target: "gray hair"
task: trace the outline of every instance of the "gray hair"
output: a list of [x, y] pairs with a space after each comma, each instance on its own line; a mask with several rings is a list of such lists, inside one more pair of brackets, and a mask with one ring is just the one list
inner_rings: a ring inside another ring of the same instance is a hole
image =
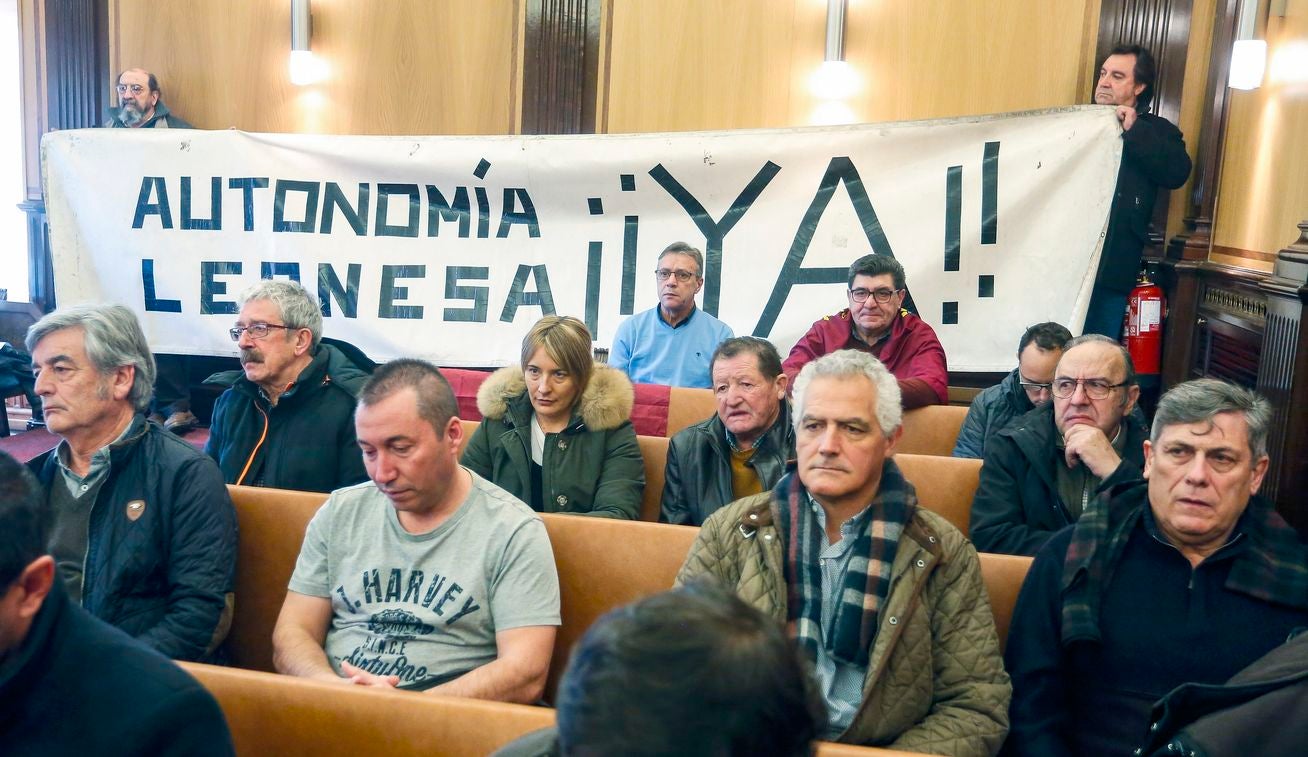
[[94, 368], [102, 376], [124, 366], [131, 366], [135, 369], [133, 383], [128, 398], [138, 412], [145, 412], [150, 406], [156, 373], [155, 361], [138, 319], [130, 309], [121, 305], [83, 305], [55, 311], [43, 317], [28, 329], [25, 340], [27, 351], [32, 352], [45, 337], [57, 331], [73, 328], [82, 328], [84, 335], [84, 348]]
[[1128, 387], [1137, 385], [1137, 376], [1130, 353], [1120, 342], [1102, 334], [1089, 333], [1073, 338], [1064, 344], [1061, 352], [1064, 357], [1075, 347], [1089, 343], [1097, 343], [1109, 345], [1118, 351], [1125, 369], [1125, 376], [1122, 382]]
[[877, 358], [868, 353], [850, 349], [846, 349], [827, 354], [805, 365], [796, 379], [793, 392], [794, 404], [793, 418], [796, 429], [800, 428], [803, 419], [807, 391], [810, 383], [817, 377], [836, 378], [865, 377], [874, 385], [877, 399], [876, 415], [883, 434], [888, 437], [901, 426], [902, 420], [901, 392], [896, 378]]
[[238, 308], [251, 301], [268, 301], [276, 306], [285, 325], [294, 330], [309, 329], [312, 336], [311, 353], [316, 353], [322, 337], [323, 327], [323, 318], [317, 298], [298, 282], [286, 280], [261, 280], [241, 293], [238, 299]]
[[1207, 422], [1211, 425], [1216, 415], [1228, 412], [1241, 414], [1246, 422], [1249, 448], [1255, 462], [1267, 454], [1267, 441], [1271, 420], [1271, 406], [1267, 400], [1255, 392], [1221, 380], [1204, 378], [1188, 381], [1174, 386], [1161, 397], [1157, 406], [1150, 436], [1151, 443], [1157, 444], [1167, 426]]
[[677, 254], [690, 257], [695, 263], [697, 268], [696, 276], [703, 279], [704, 265], [704, 260], [702, 252], [698, 249], [685, 242], [679, 241], [667, 246], [660, 254], [658, 258], [659, 263], [666, 256], [672, 254]]

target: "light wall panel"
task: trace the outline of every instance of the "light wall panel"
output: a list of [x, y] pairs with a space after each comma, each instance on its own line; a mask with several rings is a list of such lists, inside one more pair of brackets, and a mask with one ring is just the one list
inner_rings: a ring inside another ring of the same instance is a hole
[[115, 71], [139, 65], [158, 74], [169, 107], [202, 128], [237, 128], [250, 131], [355, 134], [504, 134], [517, 132], [517, 103], [520, 84], [521, 0], [313, 0], [313, 50], [327, 65], [327, 78], [314, 86], [298, 87], [289, 83], [290, 0], [110, 0], [110, 65]]
[[1232, 91], [1214, 224], [1214, 247], [1261, 253], [1262, 261], [1254, 260], [1252, 267], [1270, 268], [1270, 260], [1265, 259], [1298, 238], [1296, 224], [1308, 218], [1308, 0], [1288, 0], [1285, 17], [1272, 16], [1267, 26], [1268, 64], [1262, 87], [1254, 91]]
[[[1061, 0], [1055, 3], [1032, 3], [1027, 0], [963, 2], [956, 0], [849, 0], [845, 40], [846, 58], [859, 80], [859, 90], [845, 101], [858, 121], [880, 121], [944, 117], [1051, 107], [1087, 102], [1090, 94], [1090, 71], [1098, 23], [1099, 0]], [[613, 132], [768, 127], [811, 124], [819, 101], [811, 94], [809, 80], [823, 61], [826, 2], [822, 0], [613, 0], [608, 19], [608, 75], [601, 125]]]

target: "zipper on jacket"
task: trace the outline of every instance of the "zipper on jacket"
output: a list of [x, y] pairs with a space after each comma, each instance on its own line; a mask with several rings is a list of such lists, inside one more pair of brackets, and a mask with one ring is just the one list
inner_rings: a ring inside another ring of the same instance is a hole
[[252, 450], [242, 471], [235, 482], [236, 485], [241, 485], [251, 466], [255, 456], [266, 439], [269, 426], [269, 418], [267, 413], [255, 403], [255, 407], [263, 415], [264, 425], [260, 438]]

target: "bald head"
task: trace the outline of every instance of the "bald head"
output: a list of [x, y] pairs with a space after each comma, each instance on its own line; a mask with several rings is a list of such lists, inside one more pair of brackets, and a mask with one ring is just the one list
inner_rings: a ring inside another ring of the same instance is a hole
[[1123, 417], [1131, 412], [1139, 393], [1130, 356], [1120, 344], [1102, 335], [1087, 335], [1069, 341], [1058, 363], [1053, 382], [1055, 424], [1064, 435], [1069, 427], [1080, 424], [1097, 426], [1110, 440], [1116, 435]]
[[156, 106], [160, 98], [157, 79], [152, 73], [140, 68], [131, 68], [122, 72], [118, 79], [116, 88], [120, 109], [119, 118], [123, 124], [132, 127], [138, 127], [146, 123], [153, 117]]

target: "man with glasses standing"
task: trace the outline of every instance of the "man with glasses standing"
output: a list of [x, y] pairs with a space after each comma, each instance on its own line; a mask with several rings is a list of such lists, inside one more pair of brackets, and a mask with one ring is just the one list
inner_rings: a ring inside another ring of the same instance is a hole
[[618, 327], [608, 361], [609, 365], [625, 372], [632, 382], [687, 387], [707, 388], [711, 387], [710, 360], [718, 344], [735, 336], [731, 328], [713, 316], [697, 309], [694, 297], [703, 286], [703, 257], [700, 251], [684, 242], [675, 242], [663, 250], [658, 259], [655, 275], [658, 289], [659, 306], [631, 316]]
[[982, 458], [986, 447], [992, 437], [1015, 417], [1030, 411], [1036, 405], [1049, 400], [1054, 372], [1065, 345], [1072, 337], [1067, 328], [1055, 322], [1046, 322], [1029, 327], [1021, 338], [1017, 354], [1018, 366], [998, 384], [984, 390], [974, 398], [959, 434], [952, 456], [964, 458]]
[[1099, 334], [1087, 334], [1067, 342], [1052, 382], [1053, 403], [1045, 403], [1013, 421], [989, 441], [973, 505], [970, 526], [972, 542], [980, 552], [1032, 555], [1057, 531], [1077, 521], [1094, 504], [1097, 494], [1117, 484], [1140, 478], [1144, 460], [1143, 445], [1148, 432], [1131, 412], [1140, 393], [1130, 355], [1119, 343]]
[[229, 331], [240, 350], [241, 369], [214, 374], [205, 383], [227, 387], [215, 405], [212, 426], [204, 451], [217, 461], [227, 483], [309, 491], [328, 492], [368, 479], [356, 439], [353, 415], [356, 398], [369, 375], [333, 346], [321, 343], [323, 319], [316, 299], [297, 282], [265, 279], [242, 294], [236, 326]]
[[855, 349], [875, 355], [898, 379], [904, 410], [948, 402], [948, 377], [945, 353], [933, 329], [919, 317], [902, 309], [907, 290], [904, 269], [894, 257], [869, 253], [850, 264], [848, 280], [848, 308], [817, 321], [792, 349], [782, 366], [792, 385], [804, 365], [820, 356], [842, 349]]

